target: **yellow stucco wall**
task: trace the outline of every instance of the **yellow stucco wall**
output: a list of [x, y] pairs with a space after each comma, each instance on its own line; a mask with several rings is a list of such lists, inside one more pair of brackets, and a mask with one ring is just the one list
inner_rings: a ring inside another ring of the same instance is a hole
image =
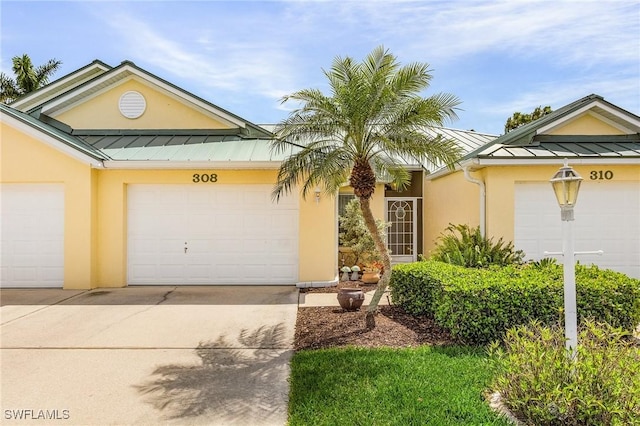
[[[52, 115], [56, 119], [65, 123], [75, 129], [223, 129], [231, 127], [192, 107], [187, 106], [173, 97], [132, 77], [128, 80], [63, 112]], [[118, 107], [120, 96], [128, 91], [138, 91], [144, 96], [146, 103], [145, 112], [139, 118], [131, 119], [124, 117], [120, 112]]]
[[65, 154], [27, 135], [3, 122], [0, 126], [0, 182], [5, 183], [64, 183], [65, 202], [64, 219], [64, 288], [69, 289], [90, 288], [95, 281], [96, 251], [96, 243], [92, 239], [97, 227], [96, 219], [97, 215], [95, 200], [95, 190], [96, 174], [88, 165]]
[[[127, 232], [126, 222], [127, 214], [127, 184], [190, 184], [194, 173], [210, 173], [210, 170], [99, 170], [98, 198], [100, 207], [100, 224], [97, 236], [99, 243], [99, 262], [97, 286], [102, 287], [121, 287], [127, 284]], [[335, 232], [335, 198], [323, 196], [318, 204], [312, 195], [305, 200], [300, 197], [299, 236], [299, 281], [330, 281], [335, 279], [337, 268], [336, 258], [337, 248], [337, 236]], [[216, 172], [219, 184], [255, 184], [274, 183], [276, 178], [276, 170], [220, 170]]]
[[[551, 178], [562, 164], [560, 160], [557, 165], [496, 166], [486, 167], [471, 173], [473, 177], [484, 180], [486, 187], [486, 235], [495, 239], [503, 238], [507, 241], [513, 241], [514, 237], [515, 188], [517, 183], [532, 182], [548, 183]], [[425, 227], [424, 237], [425, 241], [425, 255], [434, 248], [436, 239], [449, 222], [456, 224], [464, 223], [474, 227], [479, 225], [480, 206], [478, 186], [465, 180], [462, 171], [459, 171], [425, 183], [425, 211], [424, 215]], [[640, 181], [640, 170], [637, 165], [588, 165], [571, 163], [572, 167], [582, 176], [586, 183], [590, 182], [591, 171], [608, 170], [612, 171], [616, 181]], [[551, 186], [549, 186], [550, 196], [552, 196]]]
[[[64, 289], [86, 289], [98, 287], [124, 287], [127, 283], [127, 184], [192, 184], [192, 175], [196, 173], [211, 172], [206, 170], [120, 170], [96, 169], [29, 136], [2, 122], [0, 142], [1, 166], [0, 182], [5, 183], [63, 183], [65, 192], [64, 267]], [[318, 204], [313, 196], [305, 200], [300, 197], [299, 242], [299, 282], [335, 280], [337, 268], [336, 197], [322, 197]], [[217, 170], [219, 184], [262, 184], [275, 182], [276, 170]]]
[[551, 130], [548, 134], [555, 135], [615, 135], [624, 134], [624, 132], [617, 128], [611, 125], [606, 123], [589, 113], [586, 113], [572, 120]]
[[[486, 169], [487, 201], [487, 235], [497, 238], [503, 237], [506, 241], [513, 241], [514, 237], [515, 185], [521, 182], [537, 182], [548, 183], [551, 178], [557, 171], [561, 165], [560, 161], [558, 165], [515, 166], [492, 167]], [[606, 170], [612, 171], [616, 181], [640, 181], [640, 170], [637, 165], [608, 165], [604, 166], [594, 165], [575, 164], [569, 163], [583, 178], [586, 185], [590, 182], [591, 171]], [[552, 195], [552, 190], [549, 183], [549, 190]]]
[[[429, 253], [435, 246], [435, 241], [450, 223], [456, 224], [467, 224], [474, 227], [479, 225], [479, 186], [466, 180], [461, 170], [435, 180], [427, 180], [424, 184], [424, 202], [423, 212], [424, 230], [423, 234], [424, 248], [424, 255], [428, 257]], [[482, 179], [483, 175], [482, 171], [472, 173], [473, 178]]]

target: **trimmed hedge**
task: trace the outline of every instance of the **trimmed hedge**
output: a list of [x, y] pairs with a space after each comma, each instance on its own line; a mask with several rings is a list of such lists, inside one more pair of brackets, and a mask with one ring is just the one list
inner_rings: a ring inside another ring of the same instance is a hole
[[[390, 285], [393, 301], [411, 314], [428, 314], [463, 342], [478, 344], [485, 344], [502, 338], [508, 328], [526, 324], [535, 319], [544, 324], [551, 324], [563, 321], [563, 288], [562, 269], [558, 264], [539, 267], [529, 265], [521, 266], [491, 267], [487, 269], [471, 269], [434, 261], [423, 261], [410, 264], [396, 265], [393, 270]], [[579, 320], [589, 318], [631, 331], [640, 323], [640, 281], [610, 270], [602, 270], [594, 266], [576, 265], [577, 308]]]

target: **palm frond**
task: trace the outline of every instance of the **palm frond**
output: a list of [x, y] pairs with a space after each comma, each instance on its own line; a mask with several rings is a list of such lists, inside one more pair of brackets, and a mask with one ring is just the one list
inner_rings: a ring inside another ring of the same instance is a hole
[[35, 69], [35, 74], [38, 88], [49, 83], [49, 78], [52, 74], [56, 72], [62, 63], [61, 61], [55, 59], [51, 59], [46, 63], [39, 66]]
[[4, 73], [0, 73], [0, 102], [7, 104], [11, 102], [20, 96], [20, 92], [14, 80]]

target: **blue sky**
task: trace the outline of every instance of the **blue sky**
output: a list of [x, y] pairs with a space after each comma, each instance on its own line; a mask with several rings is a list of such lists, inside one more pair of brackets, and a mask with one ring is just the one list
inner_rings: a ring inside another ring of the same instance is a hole
[[463, 101], [458, 119], [447, 127], [501, 134], [507, 118], [515, 111], [529, 112], [539, 105], [550, 105], [554, 109], [594, 92], [609, 101], [638, 115], [640, 108], [640, 2], [620, 0], [602, 1], [484, 1], [480, 0], [450, 1], [196, 1], [192, 2], [148, 1], [126, 2], [98, 1], [0, 1], [0, 70], [11, 73], [11, 57], [27, 52], [38, 65], [53, 57], [64, 62], [56, 77], [60, 77], [98, 58], [113, 67], [126, 59], [149, 71], [254, 123], [274, 123], [286, 117], [293, 105], [279, 103], [280, 97], [303, 88], [327, 89], [322, 69], [329, 68], [335, 56], [350, 56], [359, 60], [381, 43], [405, 63], [417, 61], [429, 63], [433, 73], [432, 85], [425, 93], [451, 92]]

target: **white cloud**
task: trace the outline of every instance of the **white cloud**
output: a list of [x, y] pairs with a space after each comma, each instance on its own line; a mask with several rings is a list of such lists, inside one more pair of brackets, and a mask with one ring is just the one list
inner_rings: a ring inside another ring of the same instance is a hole
[[580, 63], [589, 66], [606, 61], [610, 63], [626, 63], [639, 60], [638, 29], [640, 22], [640, 7], [636, 1], [520, 1], [505, 0], [501, 1], [399, 2], [345, 2], [337, 6], [335, 2], [298, 6], [298, 10], [309, 20], [320, 10], [321, 17], [331, 8], [338, 26], [350, 26], [353, 33], [383, 40], [389, 40], [408, 55], [415, 57], [417, 53], [424, 52], [421, 56], [432, 60], [445, 61], [471, 55], [499, 52], [506, 57], [544, 55], [551, 55], [555, 61], [566, 63]]
[[640, 89], [638, 78], [632, 76], [621, 78], [613, 76], [609, 79], [580, 78], [564, 80], [560, 82], [550, 82], [530, 86], [524, 91], [504, 102], [494, 102], [486, 106], [486, 112], [507, 117], [516, 111], [525, 112], [531, 112], [535, 107], [549, 105], [556, 109], [590, 94], [596, 94], [602, 96], [607, 100], [624, 108], [632, 109], [637, 106]]
[[239, 92], [248, 91], [270, 98], [279, 98], [290, 91], [293, 79], [290, 71], [296, 68], [287, 52], [267, 39], [262, 44], [227, 41], [224, 37], [203, 31], [195, 41], [180, 40], [180, 34], [172, 34], [160, 28], [156, 28], [142, 18], [120, 11], [112, 11], [100, 14], [121, 40], [127, 55], [133, 58], [139, 58], [178, 77], [191, 81], [208, 88]]

